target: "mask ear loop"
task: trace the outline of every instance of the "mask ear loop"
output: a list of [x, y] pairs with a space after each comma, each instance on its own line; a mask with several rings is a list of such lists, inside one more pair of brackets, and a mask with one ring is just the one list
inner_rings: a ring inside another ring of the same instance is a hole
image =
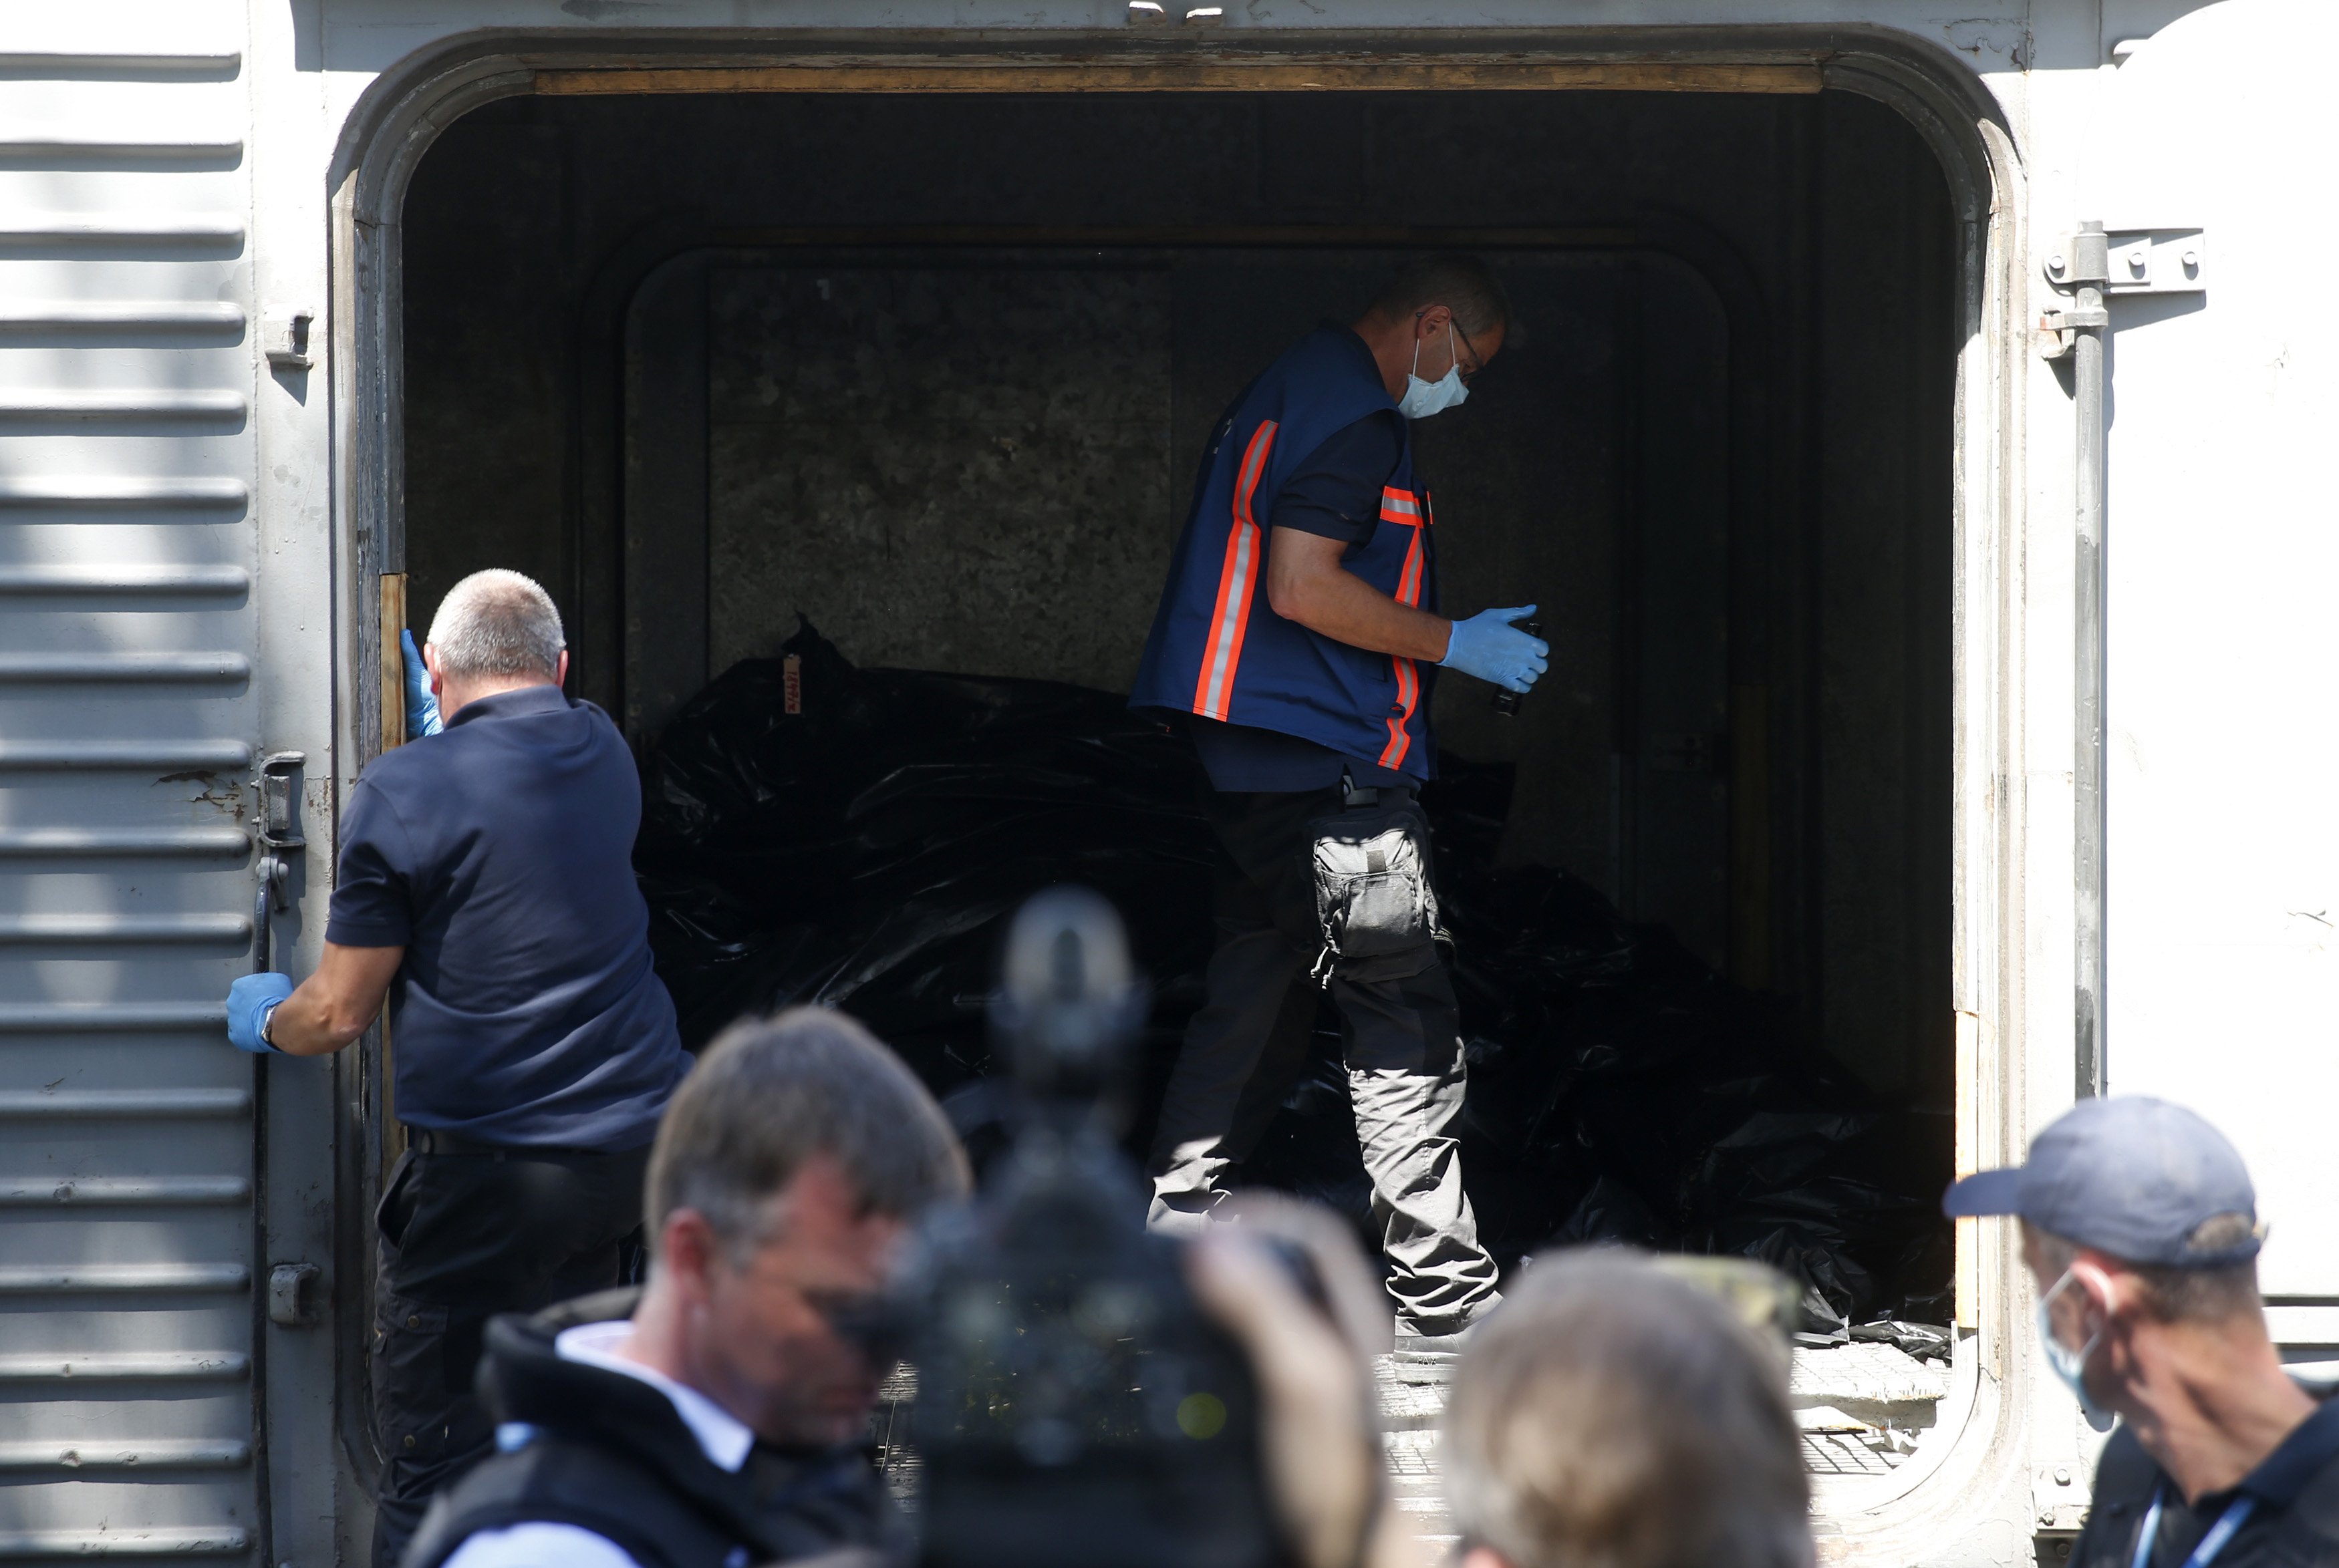
[[[2063, 1275], [2041, 1299], [2041, 1304], [2050, 1314], [2048, 1320], [2051, 1334], [2051, 1309], [2053, 1301], [2078, 1280], [2075, 1268], [2067, 1268]], [[2106, 1328], [2099, 1326], [2076, 1353], [2077, 1366], [2083, 1369], [2101, 1342]]]
[[[1448, 335], [1449, 366], [1447, 375], [1457, 375], [1459, 368], [1459, 340], [1450, 318], [1447, 326]], [[1416, 333], [1409, 380], [1418, 380], [1418, 359], [1421, 343], [1421, 338]], [[1427, 313], [1426, 309], [1416, 311], [1415, 319], [1417, 325]]]

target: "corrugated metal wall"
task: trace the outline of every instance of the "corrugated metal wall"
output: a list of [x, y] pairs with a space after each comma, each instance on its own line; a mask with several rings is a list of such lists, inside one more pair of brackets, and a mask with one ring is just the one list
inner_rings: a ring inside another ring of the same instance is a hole
[[159, 28], [25, 5], [0, 21], [0, 1559], [244, 1557], [263, 1542], [255, 1453], [254, 1062], [224, 1044], [219, 1000], [251, 944], [252, 873], [244, 786], [254, 753], [250, 310], [241, 16], [207, 7]]

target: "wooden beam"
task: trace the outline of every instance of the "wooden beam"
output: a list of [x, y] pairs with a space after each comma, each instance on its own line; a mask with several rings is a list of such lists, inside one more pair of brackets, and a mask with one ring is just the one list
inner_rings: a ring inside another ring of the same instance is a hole
[[380, 577], [379, 667], [380, 706], [380, 750], [386, 752], [405, 743], [404, 671], [400, 636], [406, 626], [407, 574], [384, 574]]
[[1696, 64], [1673, 62], [1579, 62], [1433, 56], [1248, 57], [1214, 54], [1117, 57], [829, 57], [755, 65], [538, 70], [535, 92], [553, 95], [790, 93], [886, 94], [1434, 91], [1625, 91], [1810, 94], [1821, 90], [1818, 63]]
[[[379, 676], [380, 689], [380, 750], [385, 753], [405, 744], [405, 677], [400, 636], [407, 624], [407, 573], [382, 574], [379, 580]], [[396, 1160], [406, 1151], [406, 1129], [396, 1118], [394, 1104], [394, 1054], [390, 1008], [386, 1001], [380, 1017], [380, 1104], [381, 1108], [380, 1185], [386, 1186]]]

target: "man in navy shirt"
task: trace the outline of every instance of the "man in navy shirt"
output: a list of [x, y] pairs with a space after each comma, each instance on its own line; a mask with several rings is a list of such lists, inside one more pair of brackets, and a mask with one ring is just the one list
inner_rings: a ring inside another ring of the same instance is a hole
[[2133, 1095], [2083, 1101], [2038, 1135], [2023, 1167], [1979, 1173], [1951, 1186], [1942, 1206], [1949, 1216], [2018, 1215], [2025, 1258], [2039, 1292], [2037, 1317], [2044, 1365], [2068, 1386], [2097, 1431], [2119, 1423], [2098, 1459], [2089, 1514], [2070, 1568], [2229, 1568], [2339, 1563], [2339, 1401], [2288, 1376], [2267, 1329], [2255, 1269], [2265, 1229], [2256, 1220], [2254, 1188], [2238, 1151], [2202, 1118], [2175, 1104]]
[[350, 1045], [390, 999], [395, 1109], [410, 1139], [380, 1203], [372, 1376], [376, 1433], [384, 1458], [374, 1543], [375, 1568], [395, 1565], [432, 1494], [491, 1449], [492, 1431], [470, 1388], [488, 1317], [534, 1309], [618, 1282], [619, 1242], [638, 1226], [646, 1158], [664, 1106], [688, 1068], [669, 996], [652, 970], [646, 909], [629, 863], [641, 811], [637, 776], [628, 748], [602, 711], [562, 694], [567, 662], [559, 615], [542, 587], [515, 572], [475, 573], [448, 593], [421, 652], [444, 728], [380, 757], [365, 770], [348, 802], [322, 961], [300, 987], [280, 973], [237, 980], [229, 999], [231, 1040], [243, 1050], [312, 1057]]
[[1414, 792], [1434, 769], [1429, 691], [1441, 666], [1524, 693], [1545, 668], [1546, 645], [1516, 626], [1535, 606], [1490, 609], [1457, 621], [1438, 614], [1433, 505], [1411, 469], [1408, 422], [1452, 408], [1504, 343], [1510, 309], [1493, 274], [1475, 259], [1446, 256], [1407, 264], [1354, 327], [1327, 323], [1284, 353], [1242, 392], [1214, 430], [1131, 697], [1132, 707], [1177, 715], [1188, 726], [1214, 789], [1209, 810], [1226, 853], [1206, 1004], [1193, 1020], [1169, 1085], [1151, 1153], [1151, 1225], [1168, 1231], [1199, 1229], [1225, 1196], [1230, 1170], [1253, 1149], [1305, 1055], [1320, 985], [1340, 1012], [1351, 1106], [1389, 1270], [1400, 1374], [1433, 1381], [1452, 1365], [1463, 1335], [1496, 1300], [1496, 1267], [1479, 1241], [1450, 1128], [1462, 1105], [1464, 1075], [1454, 991], [1442, 956], [1427, 827]]

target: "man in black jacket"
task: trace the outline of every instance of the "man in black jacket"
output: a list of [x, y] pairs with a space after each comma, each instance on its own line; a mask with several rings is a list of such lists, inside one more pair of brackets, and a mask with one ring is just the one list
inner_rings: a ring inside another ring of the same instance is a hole
[[2021, 1218], [2024, 1255], [2038, 1288], [2039, 1353], [2100, 1431], [2120, 1422], [2098, 1461], [2089, 1516], [2070, 1568], [2233, 1568], [2339, 1563], [2339, 1401], [2287, 1376], [2267, 1330], [2255, 1270], [2262, 1238], [2252, 1184], [2237, 1150], [2203, 1119], [2181, 1107], [2140, 1096], [2084, 1101], [2038, 1136], [2026, 1166], [1970, 1176], [1950, 1188], [1943, 1205], [1949, 1216], [2015, 1215]]
[[674, 1097], [649, 1158], [646, 1215], [656, 1258], [631, 1320], [573, 1307], [490, 1324], [479, 1383], [497, 1422], [497, 1452], [437, 1500], [403, 1560], [409, 1568], [727, 1568], [855, 1550], [897, 1555], [901, 1524], [859, 1442], [893, 1357], [868, 1336], [874, 1302], [912, 1216], [967, 1188], [966, 1161], [939, 1107], [903, 1065], [856, 1023], [834, 1012], [804, 1010], [737, 1027], [713, 1045]]

